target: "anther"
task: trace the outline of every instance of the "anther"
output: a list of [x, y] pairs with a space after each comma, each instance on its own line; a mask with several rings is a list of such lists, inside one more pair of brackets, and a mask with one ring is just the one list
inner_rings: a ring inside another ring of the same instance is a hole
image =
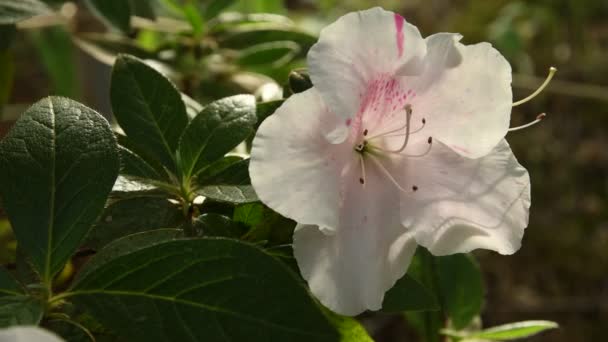
[[509, 128], [509, 132], [515, 131], [527, 128], [532, 126], [540, 122], [546, 117], [546, 113], [542, 113], [538, 115], [537, 115], [536, 119], [530, 123], [515, 127], [511, 128]]
[[527, 97], [521, 100], [517, 101], [512, 104], [513, 107], [523, 104], [529, 101], [535, 97], [543, 91], [550, 82], [552, 79], [557, 70], [555, 67], [550, 67], [548, 76], [540, 87], [530, 95]]
[[359, 178], [359, 180], [360, 184], [364, 184], [365, 182], [366, 181], [362, 178]]
[[423, 125], [426, 124], [426, 119], [424, 118], [422, 118], [422, 123]]
[[370, 160], [374, 163], [376, 164], [376, 165], [387, 178], [391, 183], [401, 191], [405, 193], [409, 193], [414, 192], [418, 189], [414, 185], [415, 189], [413, 188], [412, 187], [412, 191], [408, 191], [402, 188], [399, 184], [392, 176], [390, 173], [384, 166], [375, 156], [371, 155], [369, 155]]
[[366, 128], [363, 132], [363, 136], [367, 136], [368, 132], [368, 131]]
[[418, 189], [418, 188], [415, 184], [413, 187], [412, 185], [412, 189], [415, 193]]
[[427, 141], [429, 143], [427, 144], [432, 144], [433, 140], [431, 136], [430, 136]]

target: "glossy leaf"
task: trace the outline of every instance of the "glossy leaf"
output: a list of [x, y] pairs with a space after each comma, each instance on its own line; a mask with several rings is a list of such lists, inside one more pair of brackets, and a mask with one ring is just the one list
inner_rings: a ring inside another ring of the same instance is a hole
[[233, 155], [229, 155], [222, 158], [214, 162], [207, 167], [200, 171], [197, 177], [198, 184], [209, 184], [214, 181], [218, 175], [225, 171], [229, 167], [242, 161], [243, 159], [242, 157]]
[[461, 254], [454, 255], [441, 257], [437, 257], [437, 270], [439, 277], [439, 289], [444, 302], [444, 309], [451, 319], [453, 326], [457, 329], [465, 328], [474, 317], [479, 314], [483, 304], [484, 290], [482, 275], [479, 266], [471, 255]]
[[5, 296], [13, 296], [18, 295], [23, 293], [23, 290], [19, 284], [11, 275], [7, 270], [0, 266], [0, 297]]
[[256, 114], [258, 122], [256, 126], [259, 127], [264, 120], [271, 115], [283, 104], [284, 100], [277, 100], [273, 101], [263, 102], [257, 104], [256, 110]]
[[7, 24], [13, 24], [31, 17], [49, 13], [52, 11], [45, 3], [38, 0], [2, 0], [0, 3], [0, 25]]
[[0, 143], [0, 190], [4, 207], [7, 212], [19, 244], [27, 253], [47, 284], [51, 281], [52, 276], [59, 271], [77, 248], [101, 212], [119, 171], [119, 160], [116, 140], [107, 121], [95, 111], [69, 99], [49, 96], [35, 104], [23, 114], [9, 133]]
[[256, 122], [255, 109], [255, 98], [251, 95], [238, 95], [216, 101], [206, 106], [187, 126], [179, 142], [180, 165], [184, 179], [188, 179], [213, 162], [219, 159], [252, 134]]
[[140, 246], [132, 244], [129, 252], [99, 262], [92, 260], [96, 267], [80, 276], [70, 294], [74, 302], [88, 310], [106, 326], [130, 341], [219, 341], [223, 340], [244, 341], [336, 341], [336, 332], [328, 323], [295, 276], [281, 263], [257, 248], [237, 241], [218, 238], [204, 238], [191, 240], [178, 240]]
[[111, 192], [110, 197], [113, 200], [119, 200], [138, 197], [156, 197], [167, 198], [167, 192], [155, 185], [143, 181], [139, 179], [120, 175], [116, 180]]
[[222, 34], [218, 39], [221, 47], [226, 48], [241, 49], [263, 43], [282, 41], [291, 41], [300, 45], [301, 51], [307, 51], [318, 39], [314, 36], [293, 28], [279, 26], [272, 24], [251, 24], [229, 30]]
[[204, 196], [213, 200], [223, 202], [239, 204], [254, 202], [258, 200], [249, 178], [248, 170], [249, 160], [244, 160], [232, 165], [216, 175], [204, 180], [203, 185], [199, 182], [195, 191], [199, 195]]
[[85, 2], [92, 12], [109, 25], [123, 32], [128, 33], [130, 32], [130, 24], [131, 10], [130, 1], [124, 0], [86, 0]]
[[135, 177], [159, 180], [163, 179], [159, 173], [141, 157], [132, 151], [123, 146], [119, 146], [120, 157], [121, 161], [121, 169], [120, 173], [126, 175]]
[[36, 325], [41, 321], [43, 314], [43, 309], [41, 303], [35, 300], [34, 298], [25, 296], [5, 296], [0, 298], [0, 328], [4, 328], [15, 325]]
[[432, 291], [426, 288], [420, 283], [407, 274], [400, 279], [396, 283], [385, 295], [382, 307], [383, 312], [425, 311], [435, 311], [440, 309], [440, 307], [437, 299], [432, 292]]
[[111, 94], [112, 108], [117, 121], [132, 143], [156, 158], [167, 168], [174, 171], [175, 167], [174, 153], [178, 145], [179, 138], [188, 123], [188, 119], [183, 101], [179, 92], [169, 80], [142, 61], [132, 56], [120, 55], [116, 62], [112, 73]]

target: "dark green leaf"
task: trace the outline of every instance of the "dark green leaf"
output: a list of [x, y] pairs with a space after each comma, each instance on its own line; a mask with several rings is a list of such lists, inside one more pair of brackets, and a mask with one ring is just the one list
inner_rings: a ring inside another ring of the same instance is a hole
[[0, 25], [5, 24], [13, 24], [25, 19], [35, 16], [50, 13], [51, 9], [43, 2], [36, 0], [2, 0], [0, 3]]
[[167, 198], [157, 197], [135, 197], [113, 202], [107, 207], [98, 222], [93, 228], [84, 244], [87, 247], [98, 250], [113, 241], [128, 235], [140, 232], [163, 228], [171, 228], [178, 227], [184, 220], [180, 206], [171, 202]]
[[86, 0], [85, 2], [95, 15], [96, 15], [108, 25], [120, 30], [125, 33], [129, 33], [131, 29], [130, 24], [131, 10], [130, 1], [124, 0]]
[[182, 12], [192, 28], [194, 36], [198, 38], [202, 35], [204, 28], [204, 20], [199, 11], [199, 7], [190, 2], [186, 2], [182, 7]]
[[215, 178], [229, 167], [242, 161], [244, 159], [239, 156], [226, 156], [214, 162], [207, 167], [200, 171], [197, 177], [198, 184], [212, 184]]
[[155, 185], [145, 182], [140, 179], [120, 175], [116, 180], [110, 196], [112, 200], [119, 200], [138, 197], [156, 197], [167, 198], [167, 192]]
[[138, 155], [123, 146], [119, 146], [120, 155], [121, 163], [121, 169], [120, 173], [126, 175], [135, 177], [159, 180], [163, 180], [159, 173], [142, 158]]
[[407, 274], [400, 279], [396, 283], [385, 295], [381, 311], [388, 312], [421, 311], [434, 311], [440, 309], [439, 303], [432, 292], [410, 276]]
[[111, 94], [111, 101], [114, 114], [119, 124], [133, 144], [155, 157], [169, 170], [175, 171], [174, 153], [177, 147], [182, 132], [188, 123], [188, 119], [183, 101], [179, 92], [169, 80], [137, 58], [121, 54], [117, 60], [112, 73]]
[[234, 221], [225, 216], [213, 213], [209, 213], [199, 216], [193, 223], [199, 235], [206, 236], [211, 236], [235, 238], [240, 238], [247, 230], [247, 226]]
[[189, 123], [180, 140], [179, 145], [180, 164], [184, 178], [188, 179], [213, 162], [222, 157], [253, 133], [254, 126], [256, 122], [255, 109], [255, 98], [251, 95], [238, 95], [216, 101], [208, 105]]
[[247, 0], [245, 1], [240, 1], [236, 7], [240, 12], [249, 13], [282, 13], [286, 11], [285, 7], [282, 0]]
[[300, 69], [298, 70], [293, 70], [289, 75], [289, 85], [291, 93], [295, 94], [303, 92], [309, 89], [313, 86], [310, 76], [306, 70]]
[[275, 42], [271, 42], [255, 45], [241, 51], [236, 61], [238, 64], [246, 66], [254, 65], [275, 64], [289, 62], [300, 50], [300, 46], [292, 41], [277, 41]]
[[479, 314], [483, 304], [484, 290], [482, 275], [479, 266], [472, 256], [464, 254], [456, 254], [451, 256], [437, 257], [437, 270], [439, 277], [439, 290], [443, 299], [446, 311], [456, 329], [464, 329], [474, 317]]
[[[215, 185], [219, 184], [226, 185], [248, 185], [251, 183], [248, 170], [249, 166], [249, 159], [242, 159], [230, 164], [220, 170], [220, 166], [224, 165], [215, 164], [213, 170], [209, 169], [205, 174], [207, 177], [203, 178], [199, 178], [197, 183], [200, 185]], [[227, 164], [230, 162], [226, 159], [231, 157], [229, 156], [222, 160]]]
[[502, 341], [516, 340], [533, 336], [547, 330], [559, 328], [557, 323], [549, 321], [523, 321], [521, 322], [513, 323], [497, 326], [479, 331], [461, 333], [448, 330], [443, 331], [444, 334], [458, 338], [481, 340]]
[[0, 266], [0, 297], [10, 295], [12, 296], [22, 294], [23, 290], [17, 282], [11, 275], [7, 270]]
[[248, 171], [249, 159], [233, 164], [214, 176], [204, 180], [204, 184], [199, 183], [195, 192], [199, 195], [204, 196], [216, 201], [239, 204], [255, 202], [259, 200], [250, 183]]
[[276, 245], [291, 244], [292, 238], [296, 223], [280, 215], [260, 202], [239, 205], [234, 211], [234, 220], [242, 223], [250, 227], [249, 232], [242, 238], [248, 241], [256, 242], [263, 241], [267, 241], [271, 245]]
[[84, 273], [76, 281], [72, 293], [68, 293], [76, 303], [87, 309], [105, 325], [131, 341], [219, 341], [223, 340], [242, 341], [336, 341], [337, 335], [308, 295], [306, 290], [286, 267], [258, 248], [232, 240], [217, 238], [171, 241], [138, 248], [131, 244], [131, 252], [101, 262], [92, 260], [98, 265], [92, 270]]
[[48, 284], [54, 274], [60, 270], [82, 241], [101, 212], [119, 171], [119, 158], [116, 140], [107, 121], [93, 110], [72, 100], [56, 97], [49, 97], [38, 102], [25, 112], [0, 144], [0, 189], [4, 207], [7, 212], [19, 244], [30, 256], [33, 263], [43, 276], [43, 280]]
[[7, 296], [3, 297], [0, 297], [0, 328], [4, 328], [16, 325], [36, 325], [41, 321], [43, 314], [43, 309], [40, 303], [31, 297], [23, 296]]

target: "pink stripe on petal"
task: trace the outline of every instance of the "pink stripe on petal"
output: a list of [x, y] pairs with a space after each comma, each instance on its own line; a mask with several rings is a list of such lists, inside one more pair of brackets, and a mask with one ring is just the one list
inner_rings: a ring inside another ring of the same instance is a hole
[[398, 57], [401, 58], [403, 54], [404, 44], [404, 35], [403, 31], [404, 23], [405, 19], [401, 16], [399, 14], [395, 13], [394, 15], [394, 19], [397, 33], [396, 36], [398, 52]]

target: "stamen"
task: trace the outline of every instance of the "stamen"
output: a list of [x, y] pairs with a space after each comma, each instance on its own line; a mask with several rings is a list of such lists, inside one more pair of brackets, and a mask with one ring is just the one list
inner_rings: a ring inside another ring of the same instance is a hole
[[405, 193], [410, 193], [414, 192], [418, 190], [418, 187], [414, 185], [411, 191], [406, 190], [401, 187], [398, 183], [392, 176], [390, 173], [376, 157], [370, 154], [369, 157], [378, 167], [391, 182], [401, 191]]
[[509, 128], [508, 132], [516, 131], [530, 127], [540, 122], [546, 117], [546, 113], [542, 113], [538, 115], [535, 120], [527, 124], [522, 125], [511, 128]]
[[[381, 135], [376, 136], [376, 138], [385, 137], [383, 138], [400, 137], [407, 135], [405, 133], [401, 133], [399, 134]], [[424, 128], [426, 124], [426, 121], [423, 117], [422, 122], [422, 126], [410, 132], [409, 134], [414, 134], [419, 132]]]
[[368, 132], [368, 131], [366, 128], [363, 132], [363, 136], [367, 136]]
[[406, 110], [406, 127], [405, 138], [403, 143], [401, 147], [395, 151], [393, 152], [400, 152], [404, 150], [407, 146], [409, 141], [410, 133], [411, 122], [412, 112], [411, 107], [409, 107], [409, 110]]
[[523, 104], [529, 101], [535, 97], [543, 91], [550, 82], [552, 79], [557, 70], [555, 67], [550, 67], [548, 76], [547, 77], [543, 83], [537, 90], [527, 97], [512, 104], [513, 107]]
[[366, 174], [365, 169], [365, 165], [364, 160], [362, 154], [359, 154], [360, 163], [361, 167], [361, 175], [362, 175], [359, 179], [360, 185], [361, 183], [364, 187], [365, 186]]
[[422, 157], [426, 155], [431, 151], [433, 142], [432, 136], [427, 139], [428, 146], [426, 150], [422, 153], [418, 154], [411, 154], [401, 153], [401, 151], [397, 151], [382, 149], [384, 148], [374, 146], [370, 146], [370, 148], [381, 152], [394, 154], [405, 157], [411, 157], [413, 158]]
[[392, 133], [401, 132], [401, 131], [409, 126], [409, 122], [407, 119], [407, 117], [412, 115], [412, 109], [410, 104], [406, 104], [403, 109], [406, 111], [406, 120], [405, 124], [398, 128], [382, 133], [373, 136], [368, 138], [368, 140], [374, 139], [376, 138], [385, 136]]

